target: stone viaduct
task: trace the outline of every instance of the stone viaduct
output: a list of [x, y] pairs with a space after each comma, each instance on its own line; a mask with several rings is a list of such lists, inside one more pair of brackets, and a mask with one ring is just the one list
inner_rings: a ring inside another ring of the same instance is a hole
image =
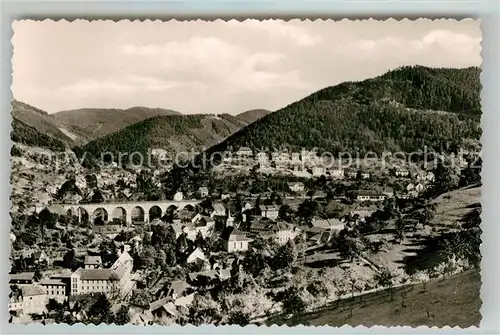
[[202, 200], [185, 200], [179, 201], [167, 200], [161, 201], [145, 201], [127, 202], [105, 203], [66, 204], [57, 204], [46, 206], [36, 206], [36, 212], [40, 212], [44, 208], [52, 209], [51, 207], [57, 206], [64, 211], [73, 215], [78, 216], [80, 223], [83, 217], [88, 215], [88, 219], [92, 221], [100, 216], [105, 223], [114, 219], [121, 219], [128, 225], [134, 222], [148, 222], [153, 219], [162, 217], [169, 208], [181, 210], [184, 209], [194, 209], [197, 204]]

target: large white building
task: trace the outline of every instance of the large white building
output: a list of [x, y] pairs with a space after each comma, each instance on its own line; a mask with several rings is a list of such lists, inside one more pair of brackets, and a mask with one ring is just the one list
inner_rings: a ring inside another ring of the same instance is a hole
[[71, 275], [71, 283], [70, 294], [73, 295], [102, 292], [103, 293], [115, 290], [121, 290], [129, 282], [131, 273], [133, 266], [133, 258], [124, 250], [110, 269], [94, 268], [88, 268], [86, 269], [80, 268]]
[[40, 284], [45, 290], [47, 297], [47, 299], [54, 299], [60, 303], [64, 302], [66, 299], [66, 282], [65, 284], [62, 280], [56, 279], [45, 279], [40, 282]]

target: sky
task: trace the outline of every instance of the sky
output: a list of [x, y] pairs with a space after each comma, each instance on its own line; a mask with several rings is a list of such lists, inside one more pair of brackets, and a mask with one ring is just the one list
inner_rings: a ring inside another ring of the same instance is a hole
[[357, 81], [376, 76], [403, 65], [422, 65], [436, 67], [465, 67], [481, 65], [481, 33], [478, 21], [468, 20], [421, 20], [312, 21], [250, 20], [242, 21], [148, 21], [142, 22], [114, 21], [16, 21], [13, 25], [13, 97], [50, 113], [79, 108], [127, 108], [135, 106], [156, 107], [176, 110], [185, 114], [201, 113], [234, 114], [257, 108], [277, 110], [320, 89], [347, 81]]

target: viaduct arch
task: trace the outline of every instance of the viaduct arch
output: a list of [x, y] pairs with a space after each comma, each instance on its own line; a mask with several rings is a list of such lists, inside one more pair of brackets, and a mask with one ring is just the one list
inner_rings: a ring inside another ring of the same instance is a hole
[[[74, 215], [78, 216], [80, 223], [86, 214], [91, 221], [100, 216], [106, 221], [111, 221], [114, 219], [121, 219], [129, 226], [135, 221], [149, 222], [153, 219], [164, 215], [169, 207], [175, 206], [178, 210], [195, 208], [202, 200], [184, 200], [180, 201], [166, 200], [164, 201], [144, 201], [130, 202], [108, 203], [63, 204], [56, 204], [66, 211], [70, 212]], [[36, 212], [39, 212], [45, 208], [51, 206], [36, 206]]]

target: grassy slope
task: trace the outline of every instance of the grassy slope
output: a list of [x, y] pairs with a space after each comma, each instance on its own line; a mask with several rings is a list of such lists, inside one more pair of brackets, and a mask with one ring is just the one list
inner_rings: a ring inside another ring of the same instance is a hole
[[[409, 287], [399, 288], [395, 291], [392, 302], [387, 290], [363, 296], [361, 301], [359, 297], [342, 301], [337, 309], [333, 306], [316, 312], [304, 314], [287, 321], [288, 326], [300, 324], [315, 326], [327, 325], [339, 327], [347, 324], [351, 326], [363, 325], [369, 327], [374, 325], [393, 326], [409, 326], [416, 327], [422, 325], [443, 327], [450, 326], [468, 327], [479, 324], [481, 319], [480, 308], [482, 303], [480, 297], [481, 282], [479, 272], [471, 271], [442, 280], [437, 280], [426, 284], [425, 289], [422, 284]], [[281, 325], [283, 321], [279, 318], [273, 318], [268, 325], [275, 324]], [[402, 303], [402, 292], [406, 292], [405, 308]], [[352, 305], [352, 317], [350, 310]]]
[[431, 202], [437, 204], [436, 214], [432, 222], [436, 225], [441, 226], [447, 226], [462, 222], [466, 217], [469, 214], [475, 209], [480, 206], [481, 190], [480, 186], [475, 185], [473, 186], [469, 186], [448, 192], [441, 195]]

